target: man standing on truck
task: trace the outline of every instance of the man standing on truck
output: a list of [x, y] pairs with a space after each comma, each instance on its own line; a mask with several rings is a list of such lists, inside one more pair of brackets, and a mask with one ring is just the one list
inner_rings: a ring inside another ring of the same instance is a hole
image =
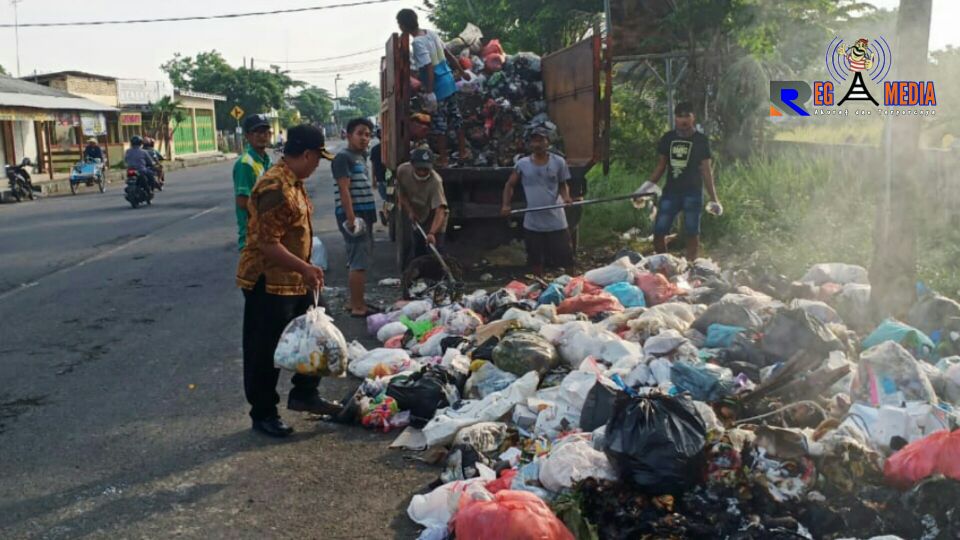
[[465, 135], [462, 128], [462, 116], [454, 96], [458, 89], [452, 72], [463, 73], [458, 60], [445, 47], [439, 35], [435, 31], [420, 29], [417, 14], [411, 9], [403, 9], [398, 12], [396, 18], [401, 31], [412, 40], [411, 71], [418, 78], [422, 85], [422, 99], [430, 105], [426, 109], [431, 115], [431, 130], [439, 157], [439, 167], [446, 167], [448, 162], [447, 138], [452, 133], [456, 133], [461, 159], [466, 151]]
[[[519, 182], [522, 186], [528, 207], [538, 207], [572, 202], [567, 181], [572, 177], [564, 157], [548, 152], [552, 130], [542, 126], [537, 126], [528, 131], [527, 137], [531, 155], [520, 159], [504, 187], [501, 212], [504, 217], [509, 216], [515, 187]], [[563, 207], [555, 209], [525, 213], [523, 225], [528, 265], [536, 276], [541, 276], [546, 265], [571, 269], [574, 264], [570, 234]]]
[[366, 304], [365, 297], [366, 274], [373, 245], [373, 225], [376, 220], [376, 208], [367, 165], [367, 151], [374, 127], [371, 121], [365, 118], [356, 118], [349, 121], [346, 127], [348, 146], [336, 155], [332, 163], [332, 171], [335, 182], [335, 215], [345, 242], [349, 270], [350, 308], [352, 318], [363, 318], [378, 310]]
[[272, 166], [270, 155], [266, 150], [269, 144], [272, 128], [268, 118], [262, 114], [255, 114], [247, 117], [242, 124], [247, 145], [235, 163], [233, 169], [233, 177], [235, 201], [235, 209], [238, 228], [238, 245], [241, 252], [245, 245], [247, 232], [248, 212], [247, 206], [250, 195], [258, 178]]
[[[401, 164], [397, 169], [397, 191], [401, 209], [413, 223], [418, 223], [426, 233], [426, 241], [419, 233], [413, 234], [413, 239], [403, 256], [403, 268], [407, 268], [413, 259], [429, 254], [428, 243], [441, 250], [447, 223], [448, 208], [441, 177], [434, 169], [432, 152], [427, 148], [419, 148], [412, 151], [409, 162]], [[397, 233], [409, 234], [414, 231], [406, 230]]]
[[711, 152], [708, 137], [695, 130], [695, 116], [690, 103], [682, 102], [675, 107], [675, 129], [664, 134], [658, 144], [659, 159], [651, 178], [636, 191], [636, 195], [654, 193], [658, 190], [657, 184], [663, 173], [667, 171], [667, 182], [659, 201], [658, 211], [654, 226], [654, 247], [657, 253], [664, 253], [667, 249], [667, 237], [679, 212], [684, 212], [684, 229], [686, 237], [686, 257], [690, 262], [698, 257], [701, 214], [703, 207], [703, 189], [705, 183], [710, 200], [706, 207], [707, 212], [716, 216], [722, 215], [723, 209], [718, 199], [712, 172]]

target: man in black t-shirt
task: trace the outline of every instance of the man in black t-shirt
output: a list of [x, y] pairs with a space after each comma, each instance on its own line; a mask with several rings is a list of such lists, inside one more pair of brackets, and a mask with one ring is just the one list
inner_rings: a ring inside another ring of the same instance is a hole
[[722, 215], [723, 209], [718, 199], [711, 167], [711, 154], [708, 137], [695, 130], [695, 117], [690, 103], [679, 103], [675, 109], [675, 129], [666, 133], [658, 143], [659, 160], [650, 180], [637, 190], [637, 195], [658, 191], [657, 183], [663, 174], [667, 171], [667, 180], [660, 199], [654, 229], [654, 248], [659, 253], [666, 252], [666, 238], [678, 213], [684, 212], [684, 229], [686, 236], [686, 258], [691, 261], [697, 259], [699, 248], [700, 220], [703, 204], [703, 189], [705, 184], [710, 200], [706, 208], [707, 212], [717, 216]]

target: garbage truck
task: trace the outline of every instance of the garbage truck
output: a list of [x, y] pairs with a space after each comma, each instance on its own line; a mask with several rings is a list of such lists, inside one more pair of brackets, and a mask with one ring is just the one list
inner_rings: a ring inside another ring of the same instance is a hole
[[[608, 168], [610, 103], [612, 82], [610, 48], [596, 28], [593, 35], [575, 44], [542, 57], [541, 67], [547, 113], [557, 129], [572, 177], [570, 184], [571, 195], [575, 198], [586, 196], [586, 174], [595, 164], [602, 163]], [[502, 191], [513, 169], [508, 166], [466, 167], [450, 166], [439, 169], [449, 207], [448, 242], [467, 243], [480, 249], [489, 249], [508, 242], [519, 229], [500, 216]], [[381, 152], [384, 166], [395, 173], [397, 167], [408, 159], [411, 141], [410, 108], [412, 93], [409, 37], [393, 34], [386, 43], [385, 54], [381, 61]], [[390, 236], [396, 243], [398, 265], [402, 265], [402, 255], [412, 238], [411, 225], [403, 212], [395, 212], [391, 215]], [[568, 209], [568, 218], [575, 247], [581, 209]], [[524, 207], [523, 190], [517, 189], [514, 196], [513, 207]]]

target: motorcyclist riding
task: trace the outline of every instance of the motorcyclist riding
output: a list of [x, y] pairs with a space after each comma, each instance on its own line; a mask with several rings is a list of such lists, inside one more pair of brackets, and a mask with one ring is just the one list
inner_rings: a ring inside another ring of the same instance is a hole
[[148, 180], [151, 188], [160, 188], [153, 171], [154, 161], [150, 154], [143, 147], [143, 139], [139, 136], [133, 136], [130, 141], [131, 147], [126, 152], [124, 156], [124, 160], [127, 167], [134, 169], [140, 174], [143, 174]]
[[144, 138], [143, 147], [153, 160], [154, 163], [152, 167], [156, 177], [158, 185], [162, 188], [165, 182], [164, 168], [161, 162], [165, 159], [159, 151], [155, 149], [155, 139], [148, 137]]

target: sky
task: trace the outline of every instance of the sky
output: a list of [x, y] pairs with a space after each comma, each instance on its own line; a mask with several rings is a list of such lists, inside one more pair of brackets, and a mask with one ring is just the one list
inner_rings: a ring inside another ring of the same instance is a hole
[[[58, 28], [21, 28], [19, 34], [21, 75], [67, 70], [77, 70], [131, 79], [164, 80], [165, 76], [159, 66], [178, 52], [188, 56], [215, 48], [235, 67], [254, 57], [256, 67], [278, 64], [291, 71], [294, 78], [334, 91], [336, 73], [341, 73], [342, 79], [337, 85], [341, 95], [350, 83], [363, 80], [378, 84], [380, 51], [374, 51], [339, 59], [314, 62], [301, 61], [341, 56], [383, 47], [390, 34], [396, 31], [395, 14], [401, 7], [422, 8], [421, 0], [398, 0], [373, 5], [349, 7], [302, 13], [207, 21]], [[169, 0], [152, 4], [126, 0], [21, 0], [18, 9], [20, 23], [80, 21], [223, 14], [335, 4], [353, 0], [229, 0]], [[960, 47], [960, 0], [934, 0], [930, 44], [932, 51], [950, 44]], [[0, 65], [16, 75], [16, 45], [14, 29], [0, 28]], [[9, 0], [0, 0], [0, 24], [12, 24], [15, 12]], [[900, 0], [870, 0], [883, 9], [896, 7]]]

